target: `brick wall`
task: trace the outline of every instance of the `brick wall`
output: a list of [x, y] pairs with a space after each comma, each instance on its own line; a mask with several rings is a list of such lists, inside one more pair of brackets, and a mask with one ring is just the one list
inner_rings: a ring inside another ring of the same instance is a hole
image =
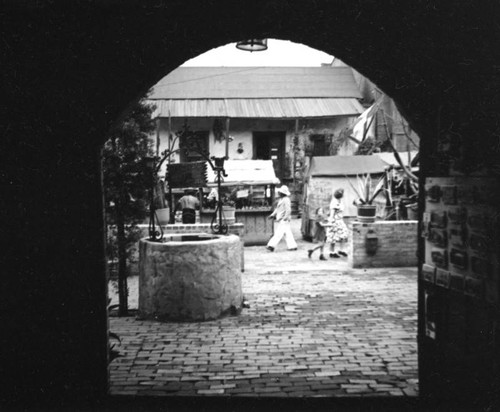
[[[394, 267], [417, 266], [417, 221], [379, 221], [372, 223], [368, 223], [352, 222], [352, 238], [350, 255], [350, 262], [353, 268], [372, 267]], [[378, 247], [373, 255], [368, 254], [365, 247], [366, 235], [370, 229], [378, 240]]]

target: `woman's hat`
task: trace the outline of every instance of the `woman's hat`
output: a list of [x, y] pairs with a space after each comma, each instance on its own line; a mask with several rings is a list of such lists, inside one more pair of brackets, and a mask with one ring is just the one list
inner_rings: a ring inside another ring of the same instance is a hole
[[285, 185], [281, 186], [278, 190], [277, 189], [278, 193], [281, 193], [285, 195], [286, 196], [290, 196], [291, 192], [290, 194], [288, 187]]
[[340, 189], [337, 189], [334, 193], [334, 197], [338, 199], [342, 197], [344, 193], [344, 191], [341, 187]]

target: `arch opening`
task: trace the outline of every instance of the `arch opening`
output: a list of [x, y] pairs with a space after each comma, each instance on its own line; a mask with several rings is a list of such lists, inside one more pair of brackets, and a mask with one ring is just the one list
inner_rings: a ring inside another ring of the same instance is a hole
[[[278, 264], [279, 268], [268, 259], [261, 259], [266, 272], [273, 272], [274, 278], [267, 275], [265, 282], [279, 290], [273, 292], [271, 287], [259, 288], [257, 279], [266, 274], [250, 261], [257, 258], [265, 246], [248, 246], [251, 250], [243, 277], [247, 276], [247, 302], [252, 320], [246, 319], [227, 326], [233, 332], [240, 327], [249, 340], [252, 330], [259, 330], [258, 318], [271, 325], [273, 314], [279, 313], [280, 321], [275, 322], [274, 328], [265, 328], [251, 337], [252, 343], [261, 342], [250, 346], [238, 333], [226, 337], [227, 342], [212, 330], [214, 326], [200, 327], [200, 335], [192, 330], [176, 341], [160, 326], [158, 332], [145, 338], [146, 334], [137, 330], [144, 339], [140, 344], [147, 347], [154, 341], [159, 354], [164, 346], [163, 360], [158, 363], [158, 373], [150, 375], [148, 379], [157, 380], [154, 394], [161, 394], [160, 385], [164, 386], [165, 391], [183, 395], [217, 394], [223, 396], [231, 396], [242, 392], [241, 380], [246, 374], [250, 377], [244, 382], [250, 393], [260, 393], [266, 379], [274, 383], [274, 390], [261, 391], [271, 396], [287, 393], [291, 396], [302, 396], [300, 391], [294, 394], [292, 381], [302, 378], [306, 387], [319, 382], [322, 388], [309, 391], [307, 396], [321, 395], [334, 397], [338, 395], [357, 396], [376, 393], [388, 396], [415, 397], [418, 392], [416, 333], [416, 262], [413, 269], [389, 270], [389, 276], [381, 276], [379, 271], [373, 270], [378, 279], [371, 284], [358, 270], [352, 270], [347, 262], [329, 259], [341, 281], [330, 283], [325, 275], [331, 268], [325, 266], [311, 268], [305, 255], [310, 243], [304, 240], [299, 249], [305, 259], [289, 256]], [[186, 115], [174, 126], [176, 116], [171, 114], [160, 128], [168, 134], [177, 129], [187, 118], [193, 128], [210, 127]], [[127, 386], [116, 382], [116, 371], [123, 373], [119, 359], [111, 368], [111, 395], [127, 391]], [[308, 143], [313, 143], [314, 128], [319, 130], [328, 128], [324, 121], [314, 126], [314, 118], [305, 119]], [[285, 127], [284, 137], [288, 134], [287, 147], [291, 144], [296, 127], [295, 119], [284, 124], [283, 119], [279, 119], [280, 127]], [[252, 157], [252, 143], [239, 136], [231, 145], [233, 150], [230, 157], [236, 155], [235, 149], [241, 145], [250, 150], [249, 161]], [[399, 315], [380, 315], [387, 299], [391, 299]], [[319, 311], [318, 327], [309, 329], [306, 325], [312, 320], [308, 315], [312, 311]], [[122, 322], [112, 319], [111, 326], [126, 332], [127, 327], [135, 327], [128, 321], [124, 330]], [[280, 345], [286, 347], [279, 360], [273, 359], [267, 352], [274, 349], [278, 354]], [[215, 134], [210, 129], [207, 138], [211, 148], [218, 149]], [[181, 356], [180, 341], [190, 340], [194, 343]], [[330, 62], [324, 60], [325, 66], [348, 67], [332, 57]], [[350, 126], [372, 100], [345, 124], [341, 123], [341, 127]], [[299, 225], [295, 224], [295, 236], [308, 238]], [[313, 284], [311, 290], [296, 292], [305, 288], [303, 276]], [[282, 273], [286, 266], [296, 279], [291, 281]], [[178, 362], [180, 356], [187, 357], [190, 364], [186, 367]], [[288, 319], [286, 316], [303, 310], [305, 315]], [[182, 383], [179, 375], [191, 374], [193, 378]], [[355, 295], [356, 284], [361, 285], [363, 297]], [[252, 363], [263, 369], [250, 374]], [[392, 383], [381, 383], [379, 379], [394, 378]], [[396, 277], [399, 287], [386, 287], [393, 282]], [[231, 345], [233, 349], [221, 349], [218, 344]], [[188, 83], [189, 79], [177, 79], [174, 83]], [[199, 73], [205, 79], [218, 75]], [[401, 337], [388, 342], [391, 334]], [[258, 127], [247, 123], [236, 127]], [[138, 346], [139, 342], [132, 340], [127, 344]], [[321, 366], [315, 365], [316, 357], [321, 359]], [[334, 332], [339, 327], [340, 341]], [[320, 348], [318, 353], [313, 352], [315, 344]], [[400, 355], [398, 360], [392, 356], [397, 351]], [[296, 322], [295, 328], [288, 326], [289, 322]], [[138, 352], [136, 359], [147, 356]], [[416, 255], [416, 241], [411, 252]], [[322, 182], [325, 186], [339, 183]], [[264, 357], [263, 364], [259, 365], [258, 359]], [[215, 334], [209, 339], [199, 337]], [[294, 285], [283, 287], [280, 282]], [[280, 379], [284, 382], [281, 386], [276, 384]], [[395, 318], [405, 319], [400, 324]], [[162, 103], [158, 97], [153, 103]], [[268, 118], [264, 127], [270, 127]], [[344, 299], [344, 304], [334, 303]], [[148, 389], [141, 394], [151, 394]], [[224, 368], [231, 372], [224, 375]], [[333, 135], [341, 129], [337, 126]], [[223, 326], [218, 326], [224, 335]], [[357, 152], [351, 147], [351, 154]], [[319, 270], [319, 277], [313, 274]], [[129, 385], [138, 386], [131, 381]]]

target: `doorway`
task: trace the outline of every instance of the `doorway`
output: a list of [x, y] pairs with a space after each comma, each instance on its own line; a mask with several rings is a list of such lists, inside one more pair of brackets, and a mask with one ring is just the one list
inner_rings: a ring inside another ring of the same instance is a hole
[[284, 161], [286, 132], [277, 131], [279, 132], [253, 132], [254, 159], [265, 160], [272, 160], [276, 177], [282, 180], [284, 176], [284, 167], [285, 163]]

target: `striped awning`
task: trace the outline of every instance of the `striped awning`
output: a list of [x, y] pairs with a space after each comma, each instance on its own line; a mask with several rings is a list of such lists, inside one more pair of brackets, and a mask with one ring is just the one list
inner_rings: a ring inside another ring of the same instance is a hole
[[153, 117], [204, 117], [255, 118], [316, 118], [338, 116], [357, 116], [365, 110], [356, 98], [258, 98], [256, 99], [168, 99], [148, 100], [148, 103], [153, 104], [156, 108], [153, 113]]

